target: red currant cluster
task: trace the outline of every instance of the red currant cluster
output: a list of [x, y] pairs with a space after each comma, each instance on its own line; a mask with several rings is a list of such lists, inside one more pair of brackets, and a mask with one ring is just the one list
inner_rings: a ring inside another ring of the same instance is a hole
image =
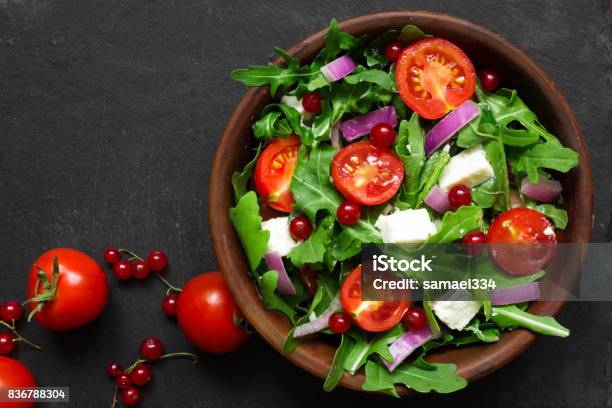
[[124, 405], [129, 407], [138, 405], [142, 399], [142, 393], [139, 387], [146, 385], [152, 380], [152, 369], [150, 364], [158, 360], [164, 360], [183, 357], [192, 359], [195, 365], [199, 360], [198, 356], [191, 353], [183, 352], [164, 354], [164, 346], [160, 339], [153, 337], [149, 337], [142, 341], [139, 348], [139, 352], [142, 358], [137, 359], [131, 366], [124, 370], [122, 364], [117, 361], [112, 361], [107, 364], [106, 371], [115, 381], [116, 386], [112, 406], [114, 408], [118, 400], [119, 392], [122, 401]]
[[0, 304], [0, 327], [5, 327], [10, 332], [0, 333], [0, 355], [7, 355], [13, 352], [17, 342], [22, 342], [38, 350], [42, 350], [42, 348], [23, 337], [16, 329], [15, 325], [23, 316], [23, 308], [21, 304], [13, 299]]
[[161, 304], [162, 311], [169, 316], [175, 316], [177, 312], [178, 296], [182, 289], [169, 283], [161, 274], [164, 269], [168, 266], [168, 258], [165, 252], [161, 250], [154, 250], [148, 253], [146, 260], [130, 250], [114, 247], [109, 247], [104, 250], [103, 256], [106, 262], [111, 265], [114, 276], [120, 281], [124, 281], [129, 279], [133, 276], [138, 279], [145, 279], [152, 273], [167, 286], [167, 293]]

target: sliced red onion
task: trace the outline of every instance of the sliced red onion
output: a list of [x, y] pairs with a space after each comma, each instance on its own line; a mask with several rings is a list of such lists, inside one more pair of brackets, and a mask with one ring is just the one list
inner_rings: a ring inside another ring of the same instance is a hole
[[340, 129], [345, 140], [350, 142], [362, 136], [367, 135], [374, 126], [380, 123], [386, 123], [395, 128], [397, 125], [397, 115], [393, 106], [388, 106], [372, 111], [366, 114], [355, 117], [344, 122], [340, 125]]
[[341, 149], [342, 147], [342, 142], [340, 132], [340, 123], [337, 123], [332, 129], [331, 138], [330, 142], [332, 146], [336, 148], [337, 149]]
[[526, 196], [539, 202], [549, 203], [557, 199], [562, 191], [562, 187], [559, 181], [548, 179], [542, 176], [540, 176], [537, 183], [531, 183], [526, 176], [521, 183], [521, 192]]
[[333, 313], [342, 308], [341, 302], [340, 301], [338, 293], [333, 299], [329, 307], [319, 316], [309, 322], [296, 327], [293, 332], [293, 337], [295, 338], [304, 336], [318, 332], [328, 327], [330, 317]]
[[529, 301], [538, 300], [540, 297], [539, 282], [532, 282], [527, 284], [506, 288], [493, 290], [489, 292], [489, 297], [492, 305], [506, 305], [520, 303]]
[[462, 128], [479, 115], [480, 111], [471, 100], [468, 100], [453, 111], [448, 114], [437, 123], [427, 134], [425, 138], [425, 150], [426, 156], [430, 156], [433, 152], [437, 150]]
[[424, 201], [427, 205], [436, 211], [440, 213], [444, 213], [450, 210], [451, 206], [448, 197], [448, 193], [443, 190], [437, 185], [430, 190]]
[[401, 337], [393, 342], [389, 347], [389, 350], [393, 358], [391, 362], [384, 360], [383, 361], [387, 368], [392, 371], [398, 366], [413, 352], [418, 348], [435, 337], [427, 323], [420, 329], [410, 330]]
[[276, 252], [269, 252], [264, 255], [264, 258], [268, 267], [273, 270], [277, 270], [278, 274], [277, 289], [279, 293], [287, 295], [296, 295], [296, 290], [291, 280], [288, 275], [286, 270], [281, 256]]
[[333, 82], [338, 80], [348, 75], [353, 72], [356, 68], [356, 66], [352, 59], [347, 55], [344, 55], [329, 63], [320, 68], [321, 73], [323, 74], [328, 81]]

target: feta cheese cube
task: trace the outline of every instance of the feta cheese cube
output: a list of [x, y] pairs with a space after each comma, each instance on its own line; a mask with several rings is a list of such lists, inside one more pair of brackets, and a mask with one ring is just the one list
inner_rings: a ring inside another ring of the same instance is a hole
[[313, 120], [314, 116], [313, 114], [304, 110], [302, 103], [302, 99], [299, 99], [295, 96], [287, 95], [283, 95], [280, 101], [282, 104], [286, 105], [295, 109], [299, 112], [302, 118], [302, 123], [309, 123]]
[[481, 145], [478, 145], [471, 148], [467, 149], [452, 157], [449, 162], [442, 171], [439, 182], [440, 189], [447, 191], [455, 185], [462, 184], [470, 188], [474, 187], [489, 180], [494, 174], [491, 166]]
[[409, 209], [394, 212], [388, 215], [380, 215], [374, 226], [381, 232], [384, 243], [419, 243], [425, 241], [430, 235], [435, 234], [437, 230], [435, 225], [431, 220], [427, 209]]
[[272, 252], [276, 252], [281, 256], [286, 256], [293, 248], [299, 244], [298, 242], [294, 241], [290, 234], [289, 227], [289, 217], [276, 217], [263, 222], [262, 223], [262, 228], [270, 232], [270, 237], [267, 246], [267, 253]]
[[453, 301], [447, 300], [445, 301], [436, 301], [432, 302], [432, 308], [436, 316], [450, 328], [459, 331], [463, 330], [465, 327], [479, 311], [482, 305], [482, 301]]

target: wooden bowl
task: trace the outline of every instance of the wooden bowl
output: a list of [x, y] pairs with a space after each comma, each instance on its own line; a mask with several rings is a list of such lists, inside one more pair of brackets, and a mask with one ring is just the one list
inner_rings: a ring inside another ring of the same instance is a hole
[[[563, 144], [577, 151], [580, 156], [580, 165], [563, 178], [565, 206], [569, 214], [569, 224], [562, 239], [567, 242], [590, 242], [593, 218], [593, 195], [590, 164], [582, 135], [573, 114], [564, 97], [547, 75], [522, 51], [494, 32], [473, 23], [447, 15], [429, 12], [401, 11], [371, 14], [340, 22], [341, 29], [356, 35], [376, 36], [391, 28], [399, 29], [407, 24], [413, 24], [430, 34], [450, 40], [464, 50], [477, 67], [485, 65], [500, 72], [504, 86], [518, 90], [520, 95], [535, 112], [543, 125], [560, 138]], [[266, 310], [262, 304], [240, 243], [230, 222], [228, 211], [234, 204], [230, 178], [233, 172], [241, 169], [253, 156], [254, 140], [250, 126], [270, 99], [268, 87], [249, 89], [239, 103], [229, 121], [220, 141], [213, 164], [209, 196], [209, 219], [211, 233], [217, 258], [228, 285], [249, 322], [279, 352], [291, 327], [290, 322], [280, 313]], [[442, 350], [431, 355], [430, 360], [437, 362], [453, 362], [457, 364], [459, 374], [470, 381], [477, 380], [500, 368], [523, 352], [535, 339], [537, 335], [521, 329], [503, 334], [498, 343]], [[323, 379], [329, 370], [336, 347], [317, 339], [303, 342], [293, 353], [285, 357], [307, 371]], [[323, 29], [290, 48], [289, 52], [303, 62], [310, 61], [322, 46], [327, 30]], [[537, 302], [530, 307], [530, 312], [543, 315], [556, 315], [562, 307], [563, 302]], [[353, 377], [345, 373], [340, 385], [360, 391], [365, 375], [361, 372]], [[405, 388], [402, 393], [409, 393]], [[574, 274], [578, 271], [567, 271]]]

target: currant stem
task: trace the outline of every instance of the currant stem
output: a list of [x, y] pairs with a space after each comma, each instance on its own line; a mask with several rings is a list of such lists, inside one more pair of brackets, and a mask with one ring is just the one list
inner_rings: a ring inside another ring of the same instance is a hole
[[13, 324], [9, 324], [5, 322], [0, 320], [0, 325], [2, 325], [9, 329], [15, 337], [14, 341], [16, 342], [17, 341], [22, 342], [37, 350], [41, 351], [43, 348], [40, 346], [32, 342], [23, 336], [17, 331], [13, 321]]
[[113, 395], [113, 399], [112, 403], [111, 408], [115, 408], [118, 401], [118, 387], [115, 387], [115, 389]]
[[[168, 290], [167, 295], [171, 292], [179, 293], [182, 292], [182, 288], [173, 285], [168, 281], [158, 272], [154, 272], [158, 279], [167, 286]], [[120, 248], [118, 252], [126, 254], [130, 257], [129, 260], [132, 261], [136, 259], [145, 262], [145, 260], [134, 252], [124, 248]]]
[[[199, 361], [199, 356], [192, 353], [186, 352], [178, 352], [172, 353], [165, 354], [159, 357], [159, 360], [166, 360], [176, 358], [191, 358], [193, 364], [197, 364]], [[146, 359], [137, 359], [132, 365], [125, 370], [129, 374], [140, 364], [150, 361]]]

